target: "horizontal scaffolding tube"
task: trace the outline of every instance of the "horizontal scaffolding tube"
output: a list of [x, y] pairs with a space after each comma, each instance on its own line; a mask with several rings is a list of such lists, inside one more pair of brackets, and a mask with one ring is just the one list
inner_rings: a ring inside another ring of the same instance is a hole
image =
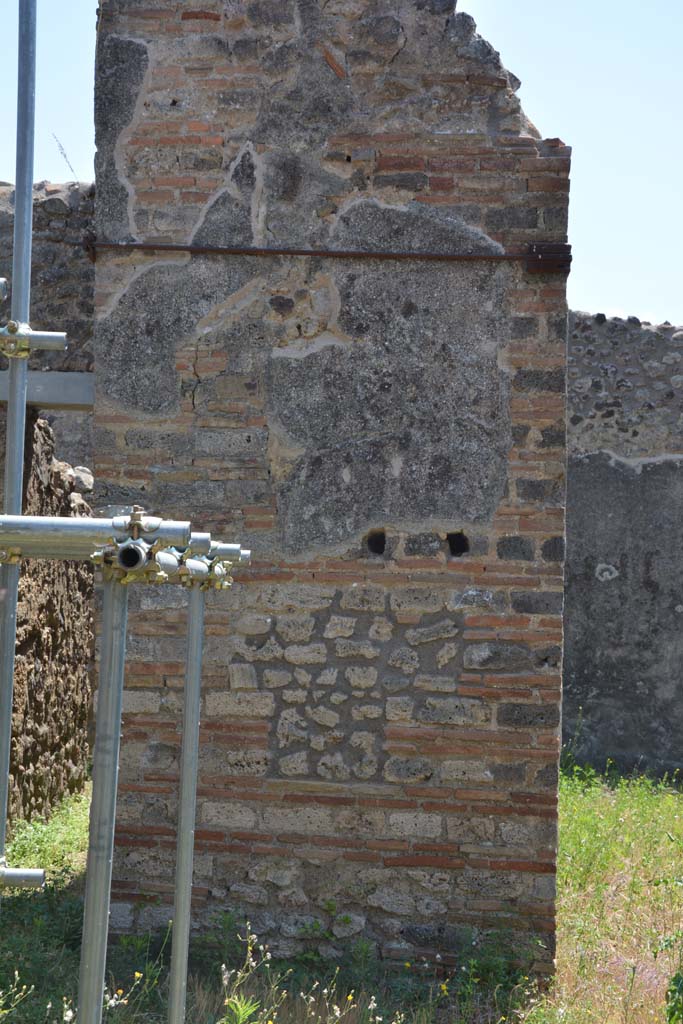
[[191, 552], [196, 555], [208, 555], [211, 549], [212, 541], [210, 533], [198, 533], [192, 532], [188, 547]]
[[7, 327], [0, 329], [0, 351], [11, 357], [26, 355], [28, 351], [65, 351], [68, 347], [66, 334], [62, 332], [33, 331], [29, 326], [11, 321]]
[[45, 872], [41, 869], [33, 869], [11, 868], [4, 866], [0, 866], [0, 888], [6, 888], [37, 889], [42, 888], [45, 882]]
[[[93, 550], [119, 540], [125, 540], [129, 534], [130, 517], [122, 516], [111, 519], [85, 517], [81, 518], [22, 516], [0, 516], [0, 548], [18, 548], [28, 556], [33, 552], [38, 552], [75, 541], [76, 546], [86, 548], [91, 545]], [[141, 535], [148, 542], [167, 546], [188, 547], [191, 535], [191, 524], [187, 522], [167, 521], [146, 517], [147, 529], [141, 529]]]
[[160, 572], [166, 573], [170, 576], [175, 575], [178, 571], [181, 561], [181, 555], [175, 551], [169, 550], [163, 550], [156, 553], [153, 560], [153, 566]]
[[63, 351], [68, 348], [67, 337], [66, 333], [35, 331], [31, 330], [28, 334], [29, 349], [33, 350], [56, 351]]
[[199, 558], [185, 558], [182, 564], [177, 571], [178, 577], [189, 576], [195, 579], [200, 579], [205, 578], [209, 575], [210, 567], [208, 562]]
[[214, 542], [211, 546], [209, 554], [212, 559], [218, 558], [233, 561], [238, 561], [241, 559], [242, 551], [241, 545], [228, 543]]

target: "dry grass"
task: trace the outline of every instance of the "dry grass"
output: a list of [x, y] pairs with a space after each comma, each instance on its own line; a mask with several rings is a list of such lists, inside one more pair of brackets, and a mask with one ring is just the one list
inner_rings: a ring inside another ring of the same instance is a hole
[[[248, 972], [237, 994], [260, 1004], [252, 1014], [237, 1001], [229, 1012], [219, 982], [224, 942], [208, 947], [208, 974], [190, 979], [188, 1020], [195, 1024], [309, 1024], [340, 1024], [334, 1007], [341, 1008], [344, 1024], [387, 1024], [627, 1024], [683, 1024], [683, 1015], [666, 1014], [666, 990], [683, 964], [683, 795], [676, 786], [643, 779], [604, 779], [585, 771], [563, 776], [561, 784], [561, 816], [558, 891], [558, 973], [549, 994], [535, 997], [526, 980], [510, 991], [510, 979], [495, 961], [469, 960], [454, 979], [432, 978], [431, 986], [412, 977], [414, 969], [388, 977], [380, 964], [351, 958], [344, 964], [336, 991], [321, 995], [325, 982], [313, 992], [309, 981], [294, 982], [301, 965], [292, 964], [295, 974], [285, 981], [274, 981], [285, 965], [272, 965], [271, 971]], [[0, 945], [0, 989], [7, 990], [18, 967], [21, 983], [35, 984], [35, 992], [9, 1015], [15, 1024], [39, 1024], [61, 1020], [61, 996], [74, 1000], [79, 950], [80, 886], [86, 829], [86, 801], [73, 800], [46, 825], [21, 826], [15, 833], [12, 858], [26, 864], [41, 863], [51, 868], [53, 882], [44, 895], [6, 897], [3, 904], [3, 941]], [[148, 1024], [165, 1021], [166, 957], [150, 954], [149, 939], [132, 937], [115, 952], [114, 974], [123, 986], [134, 986], [127, 1006], [118, 1005], [105, 1015], [121, 1024]], [[142, 981], [132, 982], [137, 967], [144, 973]], [[289, 993], [272, 1013], [284, 989]], [[45, 1013], [48, 1000], [54, 1005], [51, 1015]]]
[[674, 974], [681, 968], [683, 940], [683, 796], [675, 787], [646, 779], [616, 780], [610, 785], [590, 773], [579, 772], [562, 781], [560, 847], [558, 874], [558, 971], [551, 993], [519, 1018], [527, 1024], [651, 1024], [665, 1020], [666, 991]]

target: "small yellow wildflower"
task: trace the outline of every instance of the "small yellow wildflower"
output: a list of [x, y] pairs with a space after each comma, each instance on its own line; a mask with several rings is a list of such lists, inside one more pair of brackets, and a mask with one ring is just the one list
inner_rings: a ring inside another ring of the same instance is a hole
[[142, 972], [136, 971], [135, 970], [134, 975], [135, 980], [140, 980], [143, 976]]
[[447, 995], [448, 993], [448, 987], [446, 983], [441, 983], [440, 986], [440, 990], [442, 994]]
[[116, 990], [116, 995], [118, 996], [122, 996], [123, 994], [123, 990], [124, 989], [120, 988]]
[[347, 1001], [352, 1002], [353, 1000], [353, 995], [351, 992], [347, 997]]
[[409, 969], [411, 967], [411, 963], [407, 961], [406, 960], [405, 965], [404, 963], [405, 968]]

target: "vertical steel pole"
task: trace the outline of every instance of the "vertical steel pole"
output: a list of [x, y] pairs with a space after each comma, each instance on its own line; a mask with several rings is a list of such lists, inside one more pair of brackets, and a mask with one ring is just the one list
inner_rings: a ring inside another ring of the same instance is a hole
[[101, 662], [98, 695], [93, 771], [93, 785], [87, 866], [83, 936], [80, 969], [78, 1015], [79, 1024], [100, 1024], [102, 1018], [116, 806], [126, 639], [128, 589], [114, 578], [105, 579], [104, 590]]
[[205, 594], [198, 583], [190, 589], [188, 620], [185, 690], [180, 780], [180, 794], [177, 833], [176, 873], [168, 1020], [169, 1024], [185, 1024], [188, 953], [191, 920], [191, 903], [198, 766], [202, 653], [204, 634], [204, 616]]
[[[36, 42], [36, 0], [19, 0], [19, 19], [17, 125], [14, 239], [12, 281], [11, 318], [21, 323], [28, 323], [30, 298], [35, 98]], [[0, 863], [4, 862], [6, 839], [13, 697], [14, 665], [19, 565], [3, 566], [0, 572]], [[28, 372], [26, 358], [10, 358], [7, 416], [4, 494], [5, 511], [9, 514], [21, 514]]]

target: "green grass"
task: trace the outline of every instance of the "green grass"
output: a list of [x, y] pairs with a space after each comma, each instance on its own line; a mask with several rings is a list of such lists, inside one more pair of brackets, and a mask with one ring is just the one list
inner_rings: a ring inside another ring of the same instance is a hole
[[[620, 779], [611, 771], [606, 778], [576, 768], [562, 779], [558, 873], [558, 973], [552, 992], [524, 1020], [529, 1024], [646, 1024], [668, 1020], [665, 1014], [666, 993], [672, 978], [681, 968], [683, 956], [683, 795], [678, 786], [667, 780], [656, 782], [644, 777]], [[672, 1024], [683, 1024], [683, 1015], [669, 1019]]]
[[90, 793], [89, 788], [86, 792], [66, 799], [54, 812], [49, 821], [39, 819], [31, 822], [20, 821], [13, 827], [8, 848], [8, 862], [26, 868], [46, 868], [49, 877], [53, 879], [65, 871], [75, 878], [85, 867]]
[[[245, 961], [245, 946], [235, 938], [240, 927], [230, 915], [218, 915], [214, 927], [193, 946], [188, 1015], [190, 1024], [338, 1024], [380, 1024], [391, 1024], [499, 1024], [683, 1024], [683, 795], [675, 784], [642, 778], [622, 779], [573, 768], [563, 774], [560, 790], [560, 850], [558, 868], [558, 971], [551, 989], [540, 996], [528, 981], [513, 974], [499, 948], [481, 949], [448, 978], [419, 963], [391, 971], [372, 957], [369, 945], [360, 942], [349, 949], [337, 978], [314, 955], [286, 964], [268, 961], [253, 943]], [[44, 893], [16, 893], [3, 898], [0, 912], [0, 1019], [18, 998], [20, 1002], [7, 1015], [8, 1024], [58, 1024], [76, 996], [80, 947], [83, 872], [87, 839], [87, 797], [69, 799], [47, 823], [20, 824], [13, 835], [7, 859], [13, 864], [47, 867], [49, 880]], [[125, 1024], [164, 1022], [169, 944], [161, 937], [131, 935], [113, 946], [109, 962], [111, 1004], [104, 1017]], [[229, 970], [221, 983], [220, 964]], [[34, 987], [32, 992], [21, 993], [22, 984]]]
[[[8, 1017], [10, 1021], [32, 1023], [63, 1020], [62, 996], [73, 992], [78, 970], [82, 921], [82, 895], [87, 843], [89, 793], [66, 799], [49, 821], [19, 822], [13, 830], [7, 852], [8, 863], [23, 867], [42, 867], [46, 869], [46, 886], [42, 892], [3, 892], [0, 905], [0, 991], [11, 990], [17, 972], [20, 986], [24, 984], [34, 989]], [[3, 1020], [3, 1000], [0, 998], [0, 1020]], [[52, 1002], [54, 1015], [45, 1009]]]

